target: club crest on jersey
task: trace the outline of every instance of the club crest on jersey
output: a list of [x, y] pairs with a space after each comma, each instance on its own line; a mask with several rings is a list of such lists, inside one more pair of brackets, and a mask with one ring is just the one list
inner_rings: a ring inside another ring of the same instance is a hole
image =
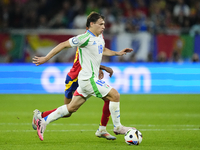
[[105, 89], [106, 88], [107, 88], [111, 87], [107, 84], [104, 84]]
[[74, 44], [78, 44], [79, 42], [78, 38], [76, 37], [75, 36], [72, 40], [73, 45]]

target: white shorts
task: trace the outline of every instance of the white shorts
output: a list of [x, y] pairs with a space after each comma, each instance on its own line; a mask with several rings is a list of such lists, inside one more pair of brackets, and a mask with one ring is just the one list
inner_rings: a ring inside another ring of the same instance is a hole
[[106, 81], [100, 80], [97, 78], [91, 78], [88, 80], [78, 80], [78, 82], [79, 86], [78, 86], [77, 90], [74, 95], [77, 96], [75, 95], [80, 95], [87, 99], [91, 96], [93, 95], [94, 96], [100, 98], [104, 97], [109, 93], [112, 88], [112, 87], [105, 82]]

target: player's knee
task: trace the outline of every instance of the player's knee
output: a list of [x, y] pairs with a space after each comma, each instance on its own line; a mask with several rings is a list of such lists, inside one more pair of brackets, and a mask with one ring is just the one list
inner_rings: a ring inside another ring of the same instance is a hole
[[119, 102], [120, 100], [120, 96], [119, 92], [116, 92], [115, 97], [116, 101]]
[[112, 101], [117, 102], [121, 101], [120, 100], [120, 95], [118, 91], [114, 89], [112, 93]]
[[70, 114], [71, 114], [77, 111], [78, 109], [74, 107], [69, 107], [68, 110]]
[[71, 114], [75, 112], [77, 112], [73, 109], [68, 109], [69, 113]]
[[71, 113], [69, 114], [62, 117], [65, 118], [66, 118], [71, 116], [72, 114]]

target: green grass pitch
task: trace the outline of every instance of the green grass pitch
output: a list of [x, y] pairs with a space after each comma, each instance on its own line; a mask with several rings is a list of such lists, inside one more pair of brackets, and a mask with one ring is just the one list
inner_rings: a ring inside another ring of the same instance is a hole
[[[117, 135], [117, 140], [111, 141], [96, 137], [95, 133], [100, 122], [103, 103], [104, 102], [100, 99], [92, 97], [75, 113], [69, 118], [63, 118], [49, 124], [44, 134], [44, 141], [40, 141], [35, 130], [33, 130], [31, 125], [33, 110], [37, 108], [41, 111], [49, 110], [57, 107], [63, 105], [63, 95], [57, 94], [48, 94], [44, 95], [30, 94], [23, 95], [17, 94], [8, 95], [0, 94], [0, 150], [65, 150], [113, 150], [128, 150], [132, 149], [139, 150], [195, 150], [200, 149], [200, 95], [163, 95], [121, 95], [121, 123], [126, 126], [133, 126], [140, 130], [143, 135], [143, 140], [141, 144], [137, 146], [130, 146], [125, 143], [123, 135]], [[112, 120], [110, 119], [107, 127], [107, 131], [114, 135], [113, 130]]]

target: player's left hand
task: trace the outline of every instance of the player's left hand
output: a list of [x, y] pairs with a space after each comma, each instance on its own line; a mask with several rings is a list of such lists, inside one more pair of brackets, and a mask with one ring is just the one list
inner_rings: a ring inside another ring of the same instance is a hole
[[113, 72], [112, 68], [108, 67], [105, 67], [105, 71], [108, 72], [110, 77], [112, 77], [113, 73]]
[[[113, 72], [112, 68], [108, 67], [105, 67], [104, 69], [108, 74], [109, 72], [109, 76], [112, 77], [113, 73]], [[100, 69], [99, 72], [99, 78], [100, 80], [104, 78], [104, 74], [103, 70]]]
[[130, 48], [126, 48], [116, 54], [119, 56], [121, 56], [127, 54], [125, 53], [129, 53], [133, 51], [134, 50]]

